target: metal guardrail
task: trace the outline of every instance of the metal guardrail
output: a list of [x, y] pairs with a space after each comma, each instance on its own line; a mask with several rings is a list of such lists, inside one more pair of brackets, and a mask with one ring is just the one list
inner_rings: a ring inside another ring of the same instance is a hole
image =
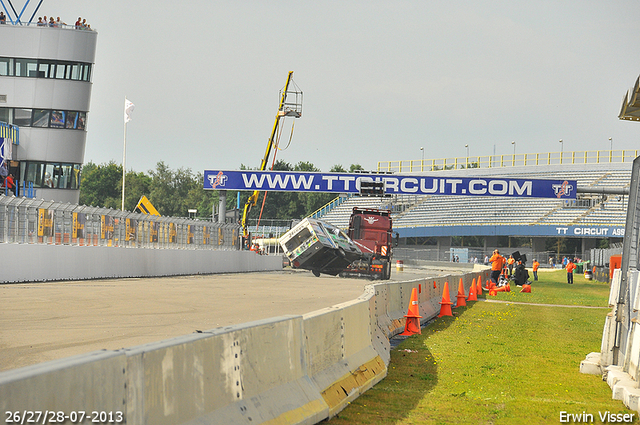
[[89, 246], [100, 246], [181, 249], [240, 249], [239, 236], [242, 228], [236, 224], [221, 224], [213, 222], [183, 218], [155, 216], [103, 208], [18, 197], [0, 195], [0, 243], [17, 243]]
[[348, 194], [345, 196], [340, 195], [335, 198], [309, 215], [309, 218], [319, 219], [335, 208], [339, 206], [352, 196]]
[[456, 169], [509, 167], [575, 164], [620, 163], [631, 163], [638, 155], [640, 150], [608, 150], [606, 151], [580, 151], [512, 154], [468, 157], [415, 160], [383, 161], [378, 162], [377, 172], [426, 172]]
[[0, 138], [10, 139], [12, 144], [19, 145], [19, 127], [15, 125], [4, 123], [6, 122], [0, 122]]

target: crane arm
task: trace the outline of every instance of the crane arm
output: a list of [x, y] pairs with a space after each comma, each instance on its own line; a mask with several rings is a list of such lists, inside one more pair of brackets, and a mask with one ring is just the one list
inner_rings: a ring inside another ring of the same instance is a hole
[[[289, 71], [286, 83], [282, 93], [278, 110], [270, 137], [268, 141], [265, 153], [260, 166], [260, 170], [263, 171], [267, 168], [269, 158], [277, 131], [280, 119], [287, 115], [284, 107], [286, 101], [287, 93], [292, 77], [293, 71]], [[252, 207], [256, 205], [260, 191], [255, 190], [245, 204], [241, 223], [244, 237], [248, 236], [247, 223], [249, 213]]]

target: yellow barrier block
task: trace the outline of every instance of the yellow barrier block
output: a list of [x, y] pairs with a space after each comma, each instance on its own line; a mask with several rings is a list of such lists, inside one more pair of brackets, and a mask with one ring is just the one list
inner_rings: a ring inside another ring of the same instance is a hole
[[345, 407], [348, 402], [355, 398], [371, 386], [370, 383], [374, 381], [377, 377], [383, 377], [386, 373], [387, 368], [380, 356], [376, 357], [362, 365], [357, 369], [339, 379], [321, 393], [322, 396], [329, 407], [329, 417], [333, 416]]

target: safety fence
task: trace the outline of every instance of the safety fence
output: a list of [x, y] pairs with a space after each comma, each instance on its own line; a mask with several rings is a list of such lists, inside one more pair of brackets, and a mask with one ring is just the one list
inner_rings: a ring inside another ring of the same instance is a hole
[[623, 248], [621, 243], [614, 243], [610, 248], [602, 249], [598, 249], [600, 248], [590, 250], [590, 259], [593, 265], [599, 267], [609, 267], [610, 259], [613, 256], [618, 255], [622, 255]]
[[[19, 144], [19, 127], [15, 125], [4, 123], [6, 122], [0, 122], [0, 139], [5, 139], [1, 142], [7, 141], [10, 143], [17, 145]], [[6, 159], [11, 159], [10, 157]], [[11, 148], [7, 148], [8, 150]]]
[[235, 224], [220, 224], [215, 222], [173, 217], [154, 216], [117, 210], [19, 197], [0, 195], [0, 243], [45, 244], [85, 246], [95, 246], [188, 249], [240, 249], [241, 226]]
[[[0, 412], [11, 412], [11, 419], [18, 423], [30, 412], [51, 412], [80, 415], [104, 415], [105, 419], [132, 425], [151, 424], [314, 424], [336, 415], [351, 402], [386, 376], [390, 359], [390, 338], [404, 329], [408, 307], [415, 302], [411, 294], [416, 293], [422, 324], [436, 317], [447, 286], [449, 298], [455, 302], [460, 279], [466, 293], [479, 275], [486, 282], [488, 271], [478, 271], [402, 282], [388, 282], [365, 286], [364, 294], [355, 300], [299, 316], [285, 316], [239, 325], [199, 332], [163, 341], [115, 351], [104, 350], [0, 373]], [[70, 420], [80, 423], [79, 417]]]
[[[448, 246], [428, 248], [423, 246], [419, 247], [406, 245], [393, 248], [393, 259], [401, 259], [406, 262], [412, 262], [417, 265], [423, 262], [453, 262], [457, 255], [457, 263], [477, 264], [490, 266], [489, 260], [495, 247], [450, 247]], [[525, 264], [527, 267], [531, 267], [534, 259], [539, 261], [541, 268], [562, 268], [562, 261], [563, 257], [574, 258], [578, 257], [583, 260], [587, 260], [590, 258], [581, 258], [580, 253], [560, 253], [548, 251], [531, 251], [530, 248], [514, 248], [500, 247], [500, 252], [508, 258], [509, 255], [516, 252], [526, 255], [527, 260]]]
[[581, 151], [534, 153], [512, 154], [434, 159], [387, 161], [378, 161], [377, 172], [427, 172], [443, 170], [461, 169], [533, 166], [550, 165], [577, 164], [620, 163], [631, 163], [639, 154], [640, 150], [611, 150], [607, 151]]
[[640, 381], [640, 331], [638, 327], [638, 313], [640, 306], [640, 158], [635, 158], [633, 164], [620, 268], [614, 269], [608, 303], [611, 309], [610, 313], [606, 314], [600, 352], [589, 353], [581, 363], [580, 370], [585, 373], [602, 375], [613, 391], [613, 398], [624, 402], [628, 408], [640, 411], [640, 389], [638, 385]]

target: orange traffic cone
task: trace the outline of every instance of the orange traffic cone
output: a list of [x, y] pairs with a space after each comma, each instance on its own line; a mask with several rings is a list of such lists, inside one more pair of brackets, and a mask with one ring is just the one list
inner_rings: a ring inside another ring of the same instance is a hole
[[448, 281], [446, 281], [444, 285], [443, 295], [441, 303], [441, 309], [438, 317], [447, 316], [453, 316], [451, 306], [453, 304], [450, 300], [449, 289]]
[[477, 297], [478, 296], [480, 296], [483, 294], [482, 285], [482, 278], [480, 274], [478, 277], [476, 292]]
[[457, 298], [456, 308], [464, 306], [466, 306], [466, 298], [463, 281], [462, 278], [460, 278], [458, 291]]
[[527, 284], [523, 284], [520, 292], [523, 293], [531, 293], [531, 285]]
[[497, 291], [495, 287], [489, 290], [489, 295], [491, 296], [495, 296], [497, 295]]
[[469, 295], [467, 299], [467, 301], [477, 301], [476, 290], [476, 280], [474, 277], [471, 285]]
[[510, 284], [508, 281], [506, 285], [505, 284], [506, 290], [506, 292], [510, 292], [511, 291]]
[[495, 291], [498, 292], [508, 292], [506, 285], [504, 286], [503, 286], [495, 288]]
[[406, 318], [405, 331], [399, 335], [408, 335], [421, 334], [420, 318], [419, 311], [417, 288], [413, 288], [409, 307], [407, 315], [403, 316]]

